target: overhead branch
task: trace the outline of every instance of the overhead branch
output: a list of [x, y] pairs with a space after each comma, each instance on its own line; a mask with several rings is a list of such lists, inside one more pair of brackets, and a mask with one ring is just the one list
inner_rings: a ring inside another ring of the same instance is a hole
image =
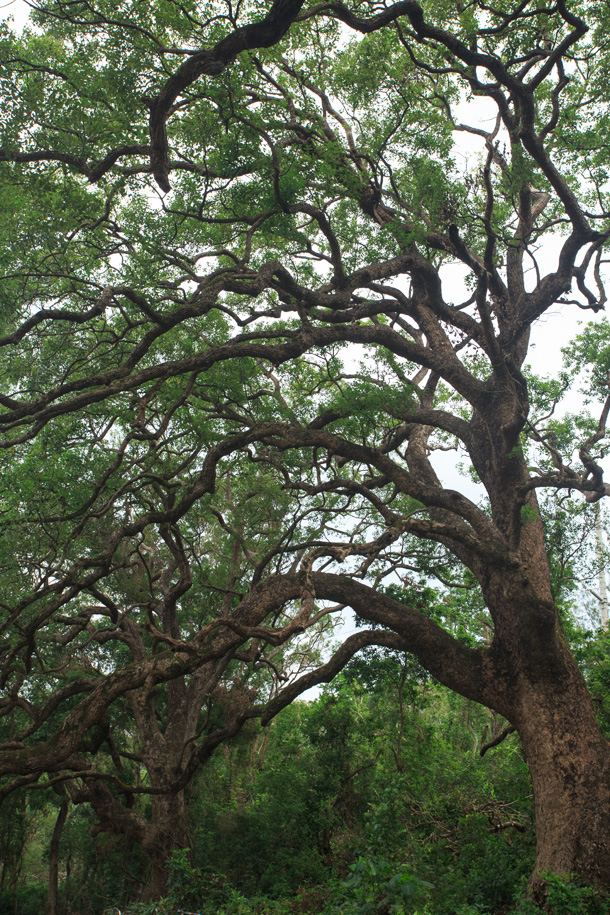
[[170, 166], [166, 122], [172, 107], [179, 96], [194, 82], [203, 75], [218, 76], [242, 51], [273, 46], [283, 37], [300, 12], [304, 0], [275, 0], [267, 16], [259, 21], [236, 29], [211, 48], [201, 50], [185, 61], [166, 83], [161, 91], [150, 104], [151, 165], [154, 177], [163, 192], [170, 191], [169, 176]]

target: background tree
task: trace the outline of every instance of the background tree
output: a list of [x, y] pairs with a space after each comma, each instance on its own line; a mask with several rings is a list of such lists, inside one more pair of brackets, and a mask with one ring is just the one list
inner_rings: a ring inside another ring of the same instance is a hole
[[[47, 736], [79, 716], [85, 703], [75, 701], [96, 691], [104, 697], [110, 681], [124, 679], [128, 689], [118, 689], [113, 702], [89, 711], [78, 751], [56, 765], [39, 765], [4, 786], [3, 796], [21, 787], [61, 789], [63, 821], [67, 802], [90, 804], [99, 819], [93, 830], [125, 835], [142, 847], [153, 864], [145, 894], [157, 897], [166, 889], [166, 862], [172, 851], [190, 845], [183, 789], [220, 744], [235, 736], [287, 679], [316, 662], [324, 638], [326, 611], [315, 614], [306, 604], [299, 623], [275, 612], [272, 626], [254, 629], [234, 614], [235, 599], [244, 595], [266, 552], [273, 555], [276, 536], [285, 534], [277, 523], [282, 501], [268, 502], [272, 481], [267, 479], [262, 503], [259, 472], [244, 467], [234, 483], [235, 466], [217, 486], [218, 500], [190, 515], [188, 528], [148, 527], [145, 537], [123, 542], [103, 583], [78, 596], [69, 613], [62, 607], [39, 637], [45, 642], [44, 653], [25, 679], [26, 688], [16, 701], [4, 699], [5, 722], [10, 722], [11, 745], [25, 749], [34, 741], [48, 747]], [[58, 460], [54, 477], [39, 502], [39, 515], [32, 526], [25, 518], [18, 524], [25, 540], [33, 528], [49, 531], [47, 556], [58, 547], [56, 528], [47, 522], [54, 494], [67, 484]], [[184, 673], [157, 680], [136, 675], [135, 688], [129, 688], [135, 671], [163, 664], [164, 658], [183, 655]], [[73, 537], [74, 555], [93, 546], [95, 533], [79, 519]], [[286, 650], [281, 642], [313, 626], [313, 631]], [[229, 635], [225, 648], [208, 654], [215, 629], [221, 643]], [[156, 498], [149, 489], [143, 500]], [[207, 644], [202, 654], [197, 644]]]
[[[169, 536], [166, 603], [187, 602], [198, 548], [183, 550], [200, 506], [208, 503], [232, 461], [251, 462], [276, 480], [268, 496], [281, 496], [283, 527], [231, 607], [231, 625], [200, 629], [187, 646], [158, 633], [167, 649], [105, 677], [76, 702], [50, 737], [39, 729], [6, 743], [0, 770], [33, 779], [77, 755], [96, 720], [124, 693], [187, 675], [261, 637], [272, 643], [286, 639], [312, 618], [314, 598], [348, 606], [380, 628], [354, 634], [327, 664], [283, 690], [265, 711], [268, 718], [310, 684], [332, 677], [362, 645], [375, 642], [413, 653], [423, 667], [449, 688], [505, 717], [519, 733], [532, 776], [538, 837], [536, 873], [575, 871], [604, 886], [610, 885], [608, 752], [585, 684], [562, 632], [536, 491], [577, 491], [593, 503], [608, 494], [602, 469], [609, 398], [572, 440], [561, 441], [525, 368], [531, 325], [558, 303], [598, 311], [605, 301], [601, 272], [608, 235], [605, 146], [597, 130], [607, 116], [603, 66], [608, 11], [601, 4], [422, 6], [410, 0], [382, 8], [275, 2], [264, 15], [250, 5], [208, 5], [72, 3], [41, 2], [35, 20], [41, 31], [3, 39], [3, 80], [11, 89], [2, 139], [4, 207], [24, 218], [5, 221], [13, 259], [4, 276], [3, 406], [6, 494], [6, 577], [5, 716], [23, 710], [31, 672], [47, 665], [40, 648], [63, 619], [79, 619], [85, 594], [113, 592], [115, 578], [150, 530]], [[422, 611], [378, 587], [417, 565], [418, 539], [434, 545], [434, 573], [479, 587], [490, 637], [472, 645]], [[482, 486], [482, 499], [443, 483], [435, 468], [435, 450], [462, 448]], [[466, 174], [456, 166], [453, 136], [463, 130], [481, 139], [481, 160]], [[486, 98], [495, 112], [492, 126], [457, 114], [462, 98]], [[445, 277], [449, 265], [459, 265], [470, 293], [460, 302]], [[536, 251], [547, 236], [558, 250], [551, 268], [540, 264]], [[279, 632], [263, 623], [291, 606], [301, 609]], [[122, 599], [111, 617], [132, 618]], [[49, 458], [63, 468], [56, 486]]]

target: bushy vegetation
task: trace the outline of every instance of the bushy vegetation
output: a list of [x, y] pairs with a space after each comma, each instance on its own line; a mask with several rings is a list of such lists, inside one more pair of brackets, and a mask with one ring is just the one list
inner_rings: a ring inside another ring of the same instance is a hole
[[[204, 767], [190, 786], [188, 804], [191, 845], [172, 854], [168, 896], [159, 902], [136, 902], [146, 879], [147, 860], [135, 844], [117, 836], [89, 836], [95, 818], [87, 807], [73, 808], [62, 837], [60, 910], [91, 915], [128, 911], [129, 915], [174, 915], [180, 911], [212, 915], [502, 915], [532, 915], [537, 909], [526, 893], [534, 855], [533, 811], [529, 776], [518, 737], [513, 734], [481, 755], [482, 748], [506, 725], [492, 713], [442, 688], [401, 657], [373, 651], [356, 661], [314, 700], [291, 704], [266, 729], [253, 722]], [[51, 836], [57, 808], [50, 804], [36, 808], [36, 794], [16, 794], [4, 811], [4, 849], [10, 849], [14, 829], [20, 828], [24, 846], [4, 863], [5, 885], [0, 901], [0, 915], [28, 915], [45, 907], [45, 847]], [[608, 903], [591, 888], [549, 875], [544, 884], [545, 910], [556, 915], [598, 915], [610, 911]], [[589, 638], [579, 631], [580, 651], [595, 690], [607, 663], [607, 634]]]

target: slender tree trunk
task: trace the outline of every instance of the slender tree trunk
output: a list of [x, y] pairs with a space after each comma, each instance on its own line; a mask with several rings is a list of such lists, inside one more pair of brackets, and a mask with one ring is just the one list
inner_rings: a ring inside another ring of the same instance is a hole
[[598, 573], [599, 595], [601, 624], [603, 628], [608, 628], [608, 602], [604, 556], [604, 547], [602, 521], [599, 501], [595, 506], [596, 532], [596, 550], [598, 566]]
[[61, 805], [57, 817], [50, 846], [47, 904], [47, 915], [56, 915], [57, 910], [59, 867], [59, 859], [60, 843], [69, 808], [70, 798], [65, 790], [55, 789], [58, 794], [62, 796]]

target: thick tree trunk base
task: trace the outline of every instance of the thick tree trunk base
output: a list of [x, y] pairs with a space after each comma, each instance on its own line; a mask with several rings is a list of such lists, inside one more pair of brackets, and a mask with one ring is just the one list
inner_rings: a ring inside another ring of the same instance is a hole
[[184, 797], [182, 793], [178, 795], [163, 795], [154, 797], [152, 807], [152, 820], [149, 833], [143, 847], [152, 861], [148, 879], [142, 894], [142, 900], [148, 902], [167, 896], [170, 860], [173, 852], [190, 847]]
[[528, 702], [529, 710], [525, 720], [518, 724], [532, 778], [535, 808], [537, 852], [532, 889], [544, 887], [543, 874], [577, 875], [591, 885], [610, 890], [610, 747], [599, 731], [588, 692], [582, 683], [582, 688], [566, 691], [547, 689], [541, 701], [538, 693], [535, 702]]

